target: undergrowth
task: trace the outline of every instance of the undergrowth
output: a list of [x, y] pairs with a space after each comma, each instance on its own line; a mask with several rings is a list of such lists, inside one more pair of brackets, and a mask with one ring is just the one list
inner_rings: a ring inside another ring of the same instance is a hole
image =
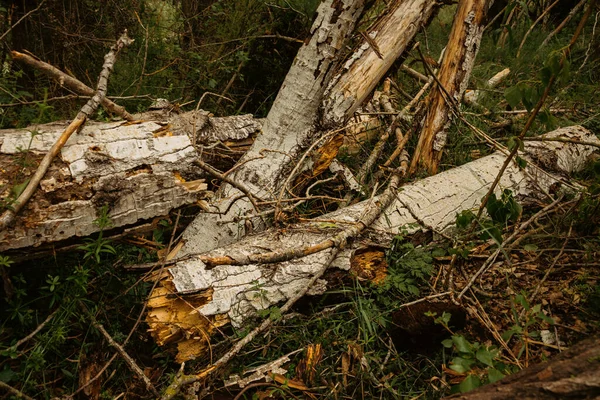
[[[337, 287], [319, 297], [304, 299], [290, 315], [282, 315], [276, 306], [263, 311], [259, 317], [275, 320], [274, 327], [247, 347], [226, 369], [224, 376], [241, 373], [299, 349], [286, 365], [278, 399], [304, 395], [290, 383], [301, 378], [315, 398], [330, 399], [353, 398], [439, 398], [454, 391], [464, 392], [557, 354], [560, 349], [600, 329], [600, 283], [596, 273], [600, 239], [600, 163], [592, 161], [587, 169], [572, 179], [584, 187], [579, 193], [566, 193], [562, 204], [521, 235], [516, 246], [504, 243], [513, 230], [547, 203], [524, 203], [507, 189], [490, 198], [480, 219], [473, 210], [459, 210], [453, 240], [438, 236], [418, 237], [419, 226], [405, 226], [384, 250], [385, 278], [377, 283], [344, 273]], [[122, 344], [158, 389], [164, 389], [178, 372], [171, 348], [157, 346], [146, 331], [143, 308], [153, 283], [140, 274], [124, 270], [123, 265], [154, 261], [171, 239], [173, 224], [165, 218], [142, 242], [153, 246], [109, 240], [103, 230], [111, 228], [105, 208], [96, 221], [102, 232], [61, 253], [16, 263], [9, 255], [0, 255], [3, 294], [0, 311], [0, 380], [34, 398], [47, 399], [73, 394], [116, 354], [92, 322], [101, 323], [116, 342]], [[163, 20], [155, 8], [136, 9], [151, 34], [117, 64], [114, 79], [116, 94], [140, 96], [130, 100], [130, 109], [145, 109], [152, 97], [168, 97], [181, 103], [198, 99], [206, 91], [222, 92], [235, 71], [241, 71], [227, 101], [212, 99], [202, 106], [220, 113], [253, 112], [265, 115], [299, 44], [259, 39], [230, 42], [244, 36], [280, 33], [304, 39], [317, 2], [217, 2], [185, 22], [201, 24], [194, 32], [208, 32], [205, 42], [187, 32], [175, 37], [171, 31], [185, 31], [176, 18]], [[470, 87], [485, 90], [479, 106], [463, 107], [463, 118], [510, 148], [525, 145], [515, 140], [525, 121], [510, 112], [530, 111], [550, 73], [562, 77], [529, 134], [536, 135], [561, 126], [580, 124], [598, 134], [600, 127], [598, 104], [598, 33], [592, 34], [591, 21], [564, 68], [557, 68], [556, 61], [578, 22], [573, 20], [546, 48], [538, 48], [554, 25], [540, 26], [528, 39], [519, 58], [514, 55], [533, 18], [526, 14], [510, 26], [492, 25], [485, 31]], [[27, 72], [8, 64], [0, 76], [0, 103], [36, 102], [1, 108], [1, 127], [24, 126], [72, 116], [79, 104], [52, 102], [57, 89], [38, 75], [34, 77], [36, 94], [27, 90]], [[488, 257], [500, 248], [498, 265], [474, 283], [463, 299], [467, 322], [460, 328], [452, 300], [445, 299], [451, 311], [416, 309], [413, 317], [427, 324], [427, 332], [440, 328], [427, 347], [414, 347], [407, 320], [394, 317], [411, 302], [465, 285]], [[120, 356], [116, 357], [102, 379], [83, 388], [81, 397], [112, 398], [153, 398]], [[444, 169], [460, 165], [493, 152], [463, 121], [455, 120], [450, 129], [448, 147], [441, 162]], [[418, 40], [427, 56], [437, 59], [448, 38], [454, 7], [444, 7]], [[220, 331], [211, 348], [213, 359], [227, 350], [232, 342], [246, 335], [250, 327]], [[0, 210], [8, 209], [24, 183], [18, 175], [13, 182], [4, 184]], [[391, 73], [397, 85], [413, 96], [422, 85], [400, 71]], [[297, 215], [312, 216], [332, 207], [315, 200], [295, 210]], [[310, 349], [318, 345], [321, 351], [312, 376], [301, 369]], [[359, 154], [340, 157], [351, 168], [358, 169], [373, 144], [366, 143]], [[497, 88], [485, 88], [485, 81], [505, 67], [513, 72]], [[425, 74], [414, 51], [405, 62]], [[209, 362], [206, 358], [187, 363], [187, 369], [198, 370]], [[229, 392], [219, 379], [207, 391]], [[31, 163], [29, 149], [23, 149], [22, 167]], [[324, 194], [339, 196], [339, 190], [325, 187]], [[148, 44], [148, 65], [140, 63]], [[411, 154], [417, 142], [414, 136], [408, 145]], [[503, 45], [499, 41], [505, 29], [510, 29]], [[382, 159], [394, 150], [389, 145]], [[147, 37], [139, 26], [139, 37]], [[267, 70], [277, 72], [267, 78]]]

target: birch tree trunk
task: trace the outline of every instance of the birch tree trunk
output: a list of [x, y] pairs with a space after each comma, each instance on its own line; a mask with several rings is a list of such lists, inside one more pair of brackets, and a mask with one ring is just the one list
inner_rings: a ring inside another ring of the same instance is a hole
[[[293, 225], [281, 230], [270, 230], [258, 235], [250, 235], [235, 243], [201, 254], [188, 254], [163, 273], [162, 279], [150, 297], [147, 320], [153, 335], [159, 345], [176, 343], [178, 350], [177, 361], [183, 361], [196, 357], [205, 351], [209, 335], [219, 327], [230, 322], [239, 327], [258, 312], [287, 300], [300, 290], [328, 261], [332, 248], [303, 257], [276, 263], [254, 263], [249, 261], [252, 257], [268, 252], [282, 252], [288, 249], [314, 245], [331, 237], [349, 224], [355, 224], [364, 213], [369, 201], [365, 201], [324, 216], [313, 222]], [[507, 157], [498, 151], [489, 156], [402, 187], [392, 205], [385, 209], [364, 238], [365, 242], [384, 245], [403, 229], [413, 225], [420, 225], [425, 229], [440, 232], [452, 227], [457, 214], [466, 209], [476, 209]], [[588, 146], [562, 142], [527, 142], [525, 153], [530, 162], [527, 169], [521, 170], [512, 164], [502, 177], [499, 187], [509, 189], [521, 199], [542, 196], [563, 176], [583, 167], [587, 158], [596, 148]], [[358, 269], [367, 261], [385, 267], [385, 258], [382, 250], [356, 240], [340, 252], [332, 265], [343, 270]], [[546, 137], [560, 137], [600, 144], [594, 134], [579, 126], [549, 132]], [[322, 293], [328, 286], [324, 279], [311, 289], [310, 295]], [[211, 260], [229, 260], [229, 265], [219, 265]]]
[[[236, 142], [247, 140], [260, 128], [260, 123], [249, 115], [224, 118], [215, 118], [202, 111], [170, 116], [157, 112], [139, 116], [138, 122], [88, 122], [79, 134], [71, 137], [61, 151], [59, 159], [54, 161], [31, 200], [17, 216], [13, 226], [0, 231], [0, 252], [61, 241], [76, 236], [87, 236], [98, 231], [98, 226], [93, 223], [103, 205], [108, 205], [112, 228], [123, 227], [166, 214], [174, 208], [190, 204], [211, 196], [204, 181], [205, 175], [192, 163], [201, 156], [192, 144], [192, 137], [196, 137], [197, 143]], [[5, 189], [0, 198], [6, 207], [10, 205], [13, 190], [25, 181], [38, 162], [60, 135], [68, 122], [60, 122], [30, 127], [22, 130], [0, 130], [0, 186]]]
[[[368, 34], [371, 39], [361, 44], [342, 65], [337, 58], [346, 38], [350, 35], [363, 6], [362, 1], [333, 1], [322, 2], [317, 12], [318, 16], [311, 31], [313, 35], [309, 43], [301, 48], [284, 82], [264, 125], [262, 133], [232, 175], [233, 179], [249, 186], [257, 197], [267, 200], [276, 199], [301, 154], [325, 133], [324, 128], [331, 129], [339, 128], [361, 104], [414, 37], [420, 27], [427, 23], [437, 3], [432, 0], [396, 0], [389, 5], [388, 11]], [[243, 236], [245, 228], [240, 223], [230, 222], [232, 217], [252, 211], [252, 206], [247, 199], [238, 200], [231, 206], [232, 200], [239, 194], [239, 190], [227, 185], [219, 194], [221, 202], [218, 206], [220, 210], [230, 210], [223, 216], [200, 214], [188, 227], [183, 236], [183, 247], [178, 255], [203, 252], [231, 243]]]
[[417, 123], [415, 131], [419, 133], [419, 142], [411, 163], [410, 171], [414, 172], [419, 165], [426, 168], [430, 174], [435, 174], [437, 170], [447, 138], [447, 130], [450, 124], [452, 107], [460, 105], [465, 92], [479, 47], [484, 27], [484, 22], [491, 0], [460, 0], [454, 19], [450, 36], [437, 78], [440, 84], [428, 96], [425, 107], [425, 115], [421, 121]]

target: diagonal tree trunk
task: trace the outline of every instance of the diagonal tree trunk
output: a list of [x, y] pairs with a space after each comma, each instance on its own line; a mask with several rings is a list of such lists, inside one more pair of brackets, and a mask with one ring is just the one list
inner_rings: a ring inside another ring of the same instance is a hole
[[[257, 197], [267, 200], [276, 199], [299, 157], [309, 146], [326, 133], [323, 129], [337, 129], [349, 118], [365, 99], [412, 40], [420, 27], [428, 23], [437, 4], [434, 0], [396, 0], [389, 4], [387, 12], [368, 34], [372, 40], [360, 44], [344, 63], [339, 62], [343, 43], [351, 33], [362, 8], [362, 1], [324, 1], [319, 8], [317, 18], [311, 31], [313, 35], [310, 41], [301, 48], [265, 121], [262, 133], [232, 175], [233, 179], [249, 185]], [[252, 206], [247, 199], [236, 200], [232, 206], [232, 199], [238, 198], [239, 190], [227, 185], [220, 193], [221, 202], [218, 206], [220, 210], [228, 210], [227, 215], [201, 214], [188, 227], [183, 237], [183, 247], [178, 255], [203, 252], [236, 241], [244, 232], [244, 227], [237, 223], [228, 222], [234, 217], [252, 211]]]

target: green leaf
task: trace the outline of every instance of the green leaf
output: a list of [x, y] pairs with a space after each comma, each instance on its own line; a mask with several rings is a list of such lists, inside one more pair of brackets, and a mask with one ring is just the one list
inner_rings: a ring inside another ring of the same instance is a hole
[[459, 385], [459, 390], [462, 394], [463, 393], [467, 392], [481, 386], [481, 380], [475, 375], [468, 375]]
[[523, 248], [524, 250], [530, 252], [534, 252], [538, 250], [538, 246], [534, 244], [527, 244], [523, 246]]
[[515, 85], [506, 89], [504, 95], [507, 102], [511, 107], [511, 108], [515, 108], [521, 102], [522, 98], [522, 94], [518, 86], [519, 85]]
[[540, 78], [543, 84], [546, 86], [548, 85], [552, 76], [552, 72], [550, 68], [549, 67], [545, 67], [540, 70]]
[[11, 382], [17, 375], [18, 374], [14, 372], [10, 369], [7, 368], [1, 371], [0, 372], [0, 381], [7, 383]]
[[464, 210], [459, 214], [457, 214], [456, 219], [456, 224], [458, 228], [463, 229], [468, 227], [475, 218], [475, 214], [470, 210]]
[[459, 357], [455, 357], [451, 362], [449, 368], [457, 372], [462, 374], [467, 372], [471, 370], [471, 367], [473, 363], [473, 361], [464, 359], [465, 358]]
[[490, 367], [493, 367], [493, 360], [495, 356], [495, 354], [487, 349], [486, 349], [482, 347], [477, 351], [476, 356], [477, 360]]
[[434, 257], [442, 257], [446, 255], [446, 250], [443, 248], [438, 248], [440, 247], [433, 249], [431, 254], [433, 258]]
[[442, 341], [442, 345], [446, 348], [451, 348], [453, 346], [453, 342], [452, 339], [446, 339]]
[[456, 335], [451, 337], [456, 347], [459, 352], [467, 353], [471, 352], [472, 347], [470, 343], [462, 336], [458, 336]]
[[490, 368], [489, 370], [488, 368], [488, 379], [490, 383], [493, 383], [505, 377], [505, 375], [501, 372], [498, 370], [494, 368]]
[[27, 186], [30, 180], [31, 179], [26, 179], [25, 181], [12, 187], [12, 195], [16, 198], [20, 196], [23, 192]]

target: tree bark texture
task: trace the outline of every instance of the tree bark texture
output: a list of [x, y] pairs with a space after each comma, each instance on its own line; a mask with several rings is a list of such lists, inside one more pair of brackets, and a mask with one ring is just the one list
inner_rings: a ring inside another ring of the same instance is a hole
[[[310, 40], [301, 47], [264, 123], [262, 131], [249, 151], [240, 161], [235, 171], [231, 176], [233, 180], [244, 183], [251, 191], [256, 198], [267, 200], [277, 199], [277, 192], [282, 180], [291, 170], [299, 157], [322, 133], [315, 129], [317, 114], [322, 97], [347, 38], [351, 34], [363, 8], [364, 0], [324, 0], [316, 11], [316, 19], [312, 27]], [[244, 234], [245, 228], [236, 223], [223, 223], [233, 217], [254, 210], [248, 198], [237, 199], [242, 192], [229, 185], [224, 185], [215, 203], [220, 211], [228, 210], [227, 214], [223, 216], [216, 214], [200, 214], [188, 227], [184, 233], [182, 241], [184, 245], [179, 254], [203, 252], [234, 241]]]
[[[369, 34], [374, 39], [362, 44], [340, 67], [338, 60], [345, 40], [350, 35], [363, 6], [363, 1], [326, 1], [321, 4], [311, 31], [313, 35], [310, 41], [300, 49], [298, 54], [266, 120], [261, 134], [251, 149], [240, 162], [240, 166], [232, 175], [233, 179], [250, 186], [257, 197], [266, 200], [276, 199], [282, 190], [282, 186], [304, 151], [326, 132], [324, 128], [341, 128], [341, 122], [349, 118], [414, 37], [421, 25], [429, 20], [436, 2], [432, 0], [411, 0], [407, 1], [396, 1], [390, 6], [390, 10]], [[227, 185], [220, 193], [220, 210], [230, 210], [225, 216], [201, 214], [188, 227], [183, 236], [183, 247], [178, 254], [182, 255], [207, 251], [233, 242], [244, 235], [245, 228], [238, 223], [227, 223], [235, 216], [243, 215], [253, 209], [247, 199], [231, 201], [239, 194], [239, 190]]]
[[[79, 236], [86, 236], [99, 231], [94, 222], [102, 205], [109, 205], [109, 214], [114, 228], [122, 227], [167, 214], [171, 209], [196, 202], [211, 195], [206, 189], [205, 174], [192, 163], [201, 156], [192, 143], [192, 136], [195, 132], [197, 144], [213, 144], [218, 141], [225, 142], [245, 141], [260, 129], [260, 123], [249, 115], [224, 118], [210, 117], [207, 112], [191, 113], [167, 117], [162, 114], [158, 120], [139, 120], [135, 122], [88, 122], [81, 132], [69, 139], [54, 162], [31, 200], [16, 217], [15, 225], [0, 231], [0, 251], [40, 245]], [[0, 197], [5, 206], [10, 206], [12, 190], [20, 184], [24, 183], [43, 155], [55, 142], [68, 123], [59, 122], [35, 126], [22, 130], [0, 130], [0, 185], [4, 190]], [[204, 158], [210, 151], [205, 149]]]
[[451, 119], [452, 108], [460, 105], [468, 84], [469, 79], [480, 44], [490, 0], [460, 0], [456, 13], [448, 42], [437, 78], [439, 84], [428, 96], [425, 107], [425, 116], [417, 124], [415, 132], [419, 133], [419, 141], [413, 157], [410, 170], [414, 172], [419, 166], [426, 168], [430, 174], [435, 174], [437, 170], [447, 138], [447, 132]]
[[364, 40], [358, 47], [345, 61], [336, 73], [328, 87], [323, 101], [322, 126], [329, 128], [341, 126], [347, 119], [351, 117], [360, 105], [364, 102], [392, 65], [402, 54], [421, 28], [427, 25], [437, 5], [436, 1], [426, 0], [395, 0], [388, 5], [382, 17], [369, 31], [363, 34], [370, 40]]
[[[313, 222], [293, 225], [282, 230], [272, 229], [261, 234], [248, 236], [235, 243], [201, 254], [189, 254], [181, 258], [173, 267], [163, 271], [162, 279], [148, 301], [149, 312], [147, 318], [153, 336], [160, 345], [176, 343], [178, 348], [177, 361], [184, 361], [201, 355], [206, 349], [206, 340], [215, 329], [229, 322], [239, 327], [260, 310], [266, 309], [288, 299], [300, 290], [326, 262], [334, 249], [330, 248], [304, 257], [273, 263], [249, 263], [256, 255], [267, 252], [282, 252], [300, 246], [312, 246], [334, 236], [345, 226], [358, 223], [370, 201], [378, 202], [374, 198], [323, 216]], [[416, 224], [435, 231], [442, 231], [453, 226], [457, 214], [466, 209], [476, 209], [506, 158], [505, 154], [499, 152], [456, 168], [402, 187], [391, 206], [387, 207], [361, 240], [355, 240], [343, 249], [332, 265], [343, 270], [355, 269], [363, 270], [361, 263], [385, 264], [382, 249], [373, 250], [362, 242], [384, 244], [403, 229]], [[529, 166], [523, 171], [512, 164], [502, 178], [498, 190], [510, 189], [521, 199], [539, 196], [569, 173], [583, 166], [587, 158], [596, 148], [589, 146], [560, 142], [536, 142], [534, 146], [526, 145], [526, 155], [530, 160]], [[566, 137], [584, 141], [600, 142], [592, 133], [581, 127], [575, 126], [548, 133], [549, 137]], [[320, 280], [311, 290], [311, 294], [323, 293], [327, 286], [326, 281]], [[210, 259], [230, 259], [234, 265], [217, 265], [210, 263]], [[381, 271], [371, 271], [374, 277], [381, 275]], [[540, 168], [554, 173], [542, 172]]]
[[597, 399], [600, 394], [600, 337], [596, 336], [585, 340], [564, 351], [549, 361], [531, 366], [517, 373], [492, 384], [486, 385], [466, 393], [453, 395], [444, 399], [469, 400], [495, 400], [512, 399], [535, 400], [582, 399]]

